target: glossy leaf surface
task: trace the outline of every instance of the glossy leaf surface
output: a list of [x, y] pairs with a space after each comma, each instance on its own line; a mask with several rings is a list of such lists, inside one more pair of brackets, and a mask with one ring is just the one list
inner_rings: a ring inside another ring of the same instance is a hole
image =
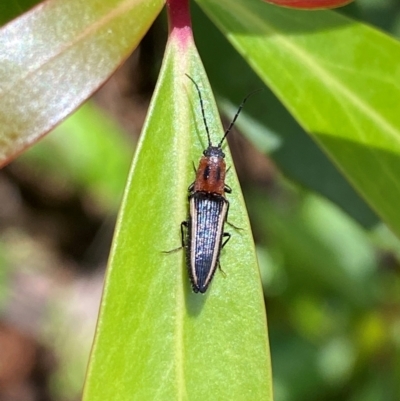
[[116, 0], [104, 2], [72, 0], [67, 2], [59, 1], [50, 1], [42, 3], [27, 13], [7, 24], [0, 31], [0, 143], [0, 165], [4, 164], [55, 126], [93, 93], [131, 52], [137, 45], [159, 12], [163, 4], [162, 0]]
[[283, 102], [292, 114], [323, 148], [349, 180], [375, 210], [399, 235], [400, 231], [400, 218], [397, 205], [400, 194], [400, 182], [398, 174], [400, 167], [400, 115], [395, 105], [400, 102], [400, 44], [392, 38], [374, 29], [330, 11], [320, 11], [308, 12], [283, 9], [251, 0], [239, 0], [233, 4], [227, 1], [199, 0], [200, 4], [259, 75]]
[[[380, 220], [340, 172], [324, 152], [300, 126], [276, 97], [269, 89], [265, 88], [261, 95], [247, 103], [243, 113], [250, 115], [252, 119], [240, 118], [236, 127], [260, 150], [265, 152], [268, 148], [268, 157], [272, 158], [284, 175], [301, 186], [321, 194], [335, 203], [366, 228], [370, 228]], [[226, 113], [226, 109], [220, 101], [219, 105], [226, 116], [230, 116], [245, 94], [250, 92], [256, 88], [260, 88], [264, 85], [252, 69], [248, 68], [244, 59], [237, 52], [203, 12], [194, 4], [192, 8], [196, 42], [212, 86], [218, 97], [229, 101], [233, 107]], [[271, 135], [280, 139], [273, 148], [267, 144]], [[208, 45], [213, 42], [213, 46]]]
[[[116, 231], [105, 287], [95, 342], [90, 363], [84, 397], [85, 401], [110, 399], [127, 400], [183, 400], [226, 399], [242, 400], [255, 399], [272, 400], [268, 342], [263, 295], [250, 229], [239, 187], [233, 168], [229, 172], [227, 183], [232, 187], [229, 220], [243, 230], [231, 230], [232, 238], [221, 253], [221, 264], [225, 274], [217, 271], [206, 295], [194, 294], [191, 290], [186, 267], [184, 249], [166, 253], [180, 246], [180, 223], [188, 216], [187, 189], [194, 176], [192, 162], [197, 162], [207, 144], [198, 96], [192, 83], [184, 74], [189, 73], [201, 87], [207, 119], [213, 141], [217, 142], [222, 136], [222, 128], [205, 74], [191, 38], [172, 34], [167, 49], [158, 83], [128, 181]], [[227, 154], [227, 165], [233, 164]]]

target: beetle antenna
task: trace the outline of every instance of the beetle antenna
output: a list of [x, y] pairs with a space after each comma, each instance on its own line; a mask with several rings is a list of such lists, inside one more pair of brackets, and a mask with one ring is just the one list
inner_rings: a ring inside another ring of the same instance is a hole
[[226, 131], [223, 137], [217, 146], [220, 147], [227, 136], [231, 130], [235, 123], [244, 106], [244, 105], [249, 98], [250, 97], [254, 94], [264, 89], [262, 88], [258, 88], [260, 89], [257, 89], [248, 94], [243, 100], [238, 109], [232, 121]]
[[210, 137], [209, 129], [207, 123], [204, 108], [203, 102], [200, 90], [197, 84], [193, 78], [187, 74], [185, 74], [194, 84], [198, 93], [200, 101], [201, 110], [204, 123], [208, 139], [208, 144], [211, 148], [212, 145]]

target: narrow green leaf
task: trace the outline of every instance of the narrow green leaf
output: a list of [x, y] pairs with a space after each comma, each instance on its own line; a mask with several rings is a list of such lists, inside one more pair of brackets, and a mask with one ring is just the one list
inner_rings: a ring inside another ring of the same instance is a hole
[[[256, 123], [243, 124], [244, 119], [240, 118], [238, 127], [261, 152], [265, 152], [269, 138], [260, 132], [260, 140], [255, 141], [251, 131], [255, 131], [260, 124], [266, 129], [279, 135], [280, 141], [279, 146], [267, 153], [271, 157], [285, 175], [301, 185], [323, 195], [334, 202], [365, 227], [369, 228], [376, 224], [379, 220], [376, 215], [337, 169], [324, 153], [296, 122], [290, 114], [269, 90], [265, 90], [257, 100], [248, 102], [244, 112], [251, 115], [255, 119]], [[238, 101], [245, 93], [262, 86], [262, 82], [248, 66], [245, 61], [229, 43], [222, 34], [204, 14], [195, 3], [192, 8], [194, 21], [196, 43], [215, 93], [236, 105]], [[221, 110], [225, 111], [223, 105]], [[208, 45], [213, 42], [213, 46]]]
[[277, 95], [300, 123], [325, 150], [358, 191], [399, 236], [400, 232], [400, 216], [398, 212], [398, 201], [400, 194], [400, 114], [397, 109], [400, 99], [400, 44], [383, 33], [331, 11], [308, 12], [284, 9], [264, 4], [256, 0], [238, 0], [233, 3], [227, 0], [197, 0], [258, 74]]
[[[232, 230], [232, 238], [222, 252], [221, 263], [225, 275], [218, 271], [205, 296], [191, 292], [183, 249], [170, 253], [164, 253], [180, 246], [180, 223], [188, 216], [187, 189], [194, 176], [192, 163], [197, 161], [207, 144], [198, 96], [193, 84], [184, 74], [192, 76], [201, 88], [208, 123], [214, 143], [220, 139], [223, 132], [211, 91], [200, 60], [192, 40], [172, 33], [148, 117], [131, 170], [118, 222], [108, 270], [97, 331], [88, 372], [84, 395], [84, 401], [114, 399], [123, 400], [202, 400], [207, 399], [230, 400], [271, 400], [271, 376], [265, 310], [259, 275], [250, 228], [238, 182], [233, 167], [229, 172], [227, 183], [232, 187], [229, 220], [243, 230]], [[226, 164], [233, 166], [229, 153]]]
[[40, 5], [4, 27], [0, 31], [0, 165], [4, 164], [51, 129], [89, 97], [110, 75], [137, 45], [159, 12], [163, 4], [163, 0], [113, 0], [102, 2], [95, 0], [87, 0], [83, 2], [79, 0], [61, 1], [50, 0]]

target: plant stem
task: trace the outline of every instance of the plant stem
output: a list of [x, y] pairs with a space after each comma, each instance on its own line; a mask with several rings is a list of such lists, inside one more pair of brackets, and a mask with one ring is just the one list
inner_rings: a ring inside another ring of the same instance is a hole
[[189, 0], [167, 0], [167, 9], [169, 20], [169, 28], [171, 34], [175, 30], [183, 30], [191, 34], [191, 18], [190, 13]]

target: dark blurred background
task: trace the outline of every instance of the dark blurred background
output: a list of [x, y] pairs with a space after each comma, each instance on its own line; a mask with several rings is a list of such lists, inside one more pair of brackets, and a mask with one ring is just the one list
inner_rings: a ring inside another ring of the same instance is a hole
[[[269, 91], [260, 103], [266, 111], [259, 120], [256, 107], [249, 105], [229, 140], [248, 208], [256, 241], [267, 306], [276, 401], [390, 401], [400, 400], [400, 242], [346, 183], [335, 168], [301, 130]], [[0, 401], [71, 401], [79, 399], [95, 327], [104, 274], [120, 200], [130, 163], [157, 77], [167, 36], [166, 19], [163, 13], [143, 40], [139, 48], [90, 101], [40, 142], [0, 172]], [[194, 26], [198, 47], [218, 98], [227, 123], [243, 96], [261, 84], [194, 4]], [[394, 35], [400, 35], [400, 5], [397, 0], [361, 0], [341, 11], [372, 24]], [[218, 55], [209, 43], [220, 44]]]

